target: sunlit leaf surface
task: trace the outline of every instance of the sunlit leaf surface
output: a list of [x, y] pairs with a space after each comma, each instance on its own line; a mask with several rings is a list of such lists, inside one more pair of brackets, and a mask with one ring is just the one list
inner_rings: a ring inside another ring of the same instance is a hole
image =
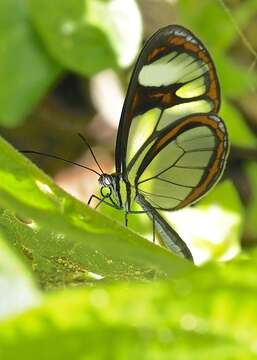
[[79, 202], [60, 189], [44, 174], [20, 154], [19, 154], [1, 139], [0, 146], [0, 173], [1, 177], [0, 190], [0, 204], [2, 208], [8, 208], [9, 212], [2, 211], [0, 222], [8, 241], [18, 249], [27, 259], [42, 285], [47, 288], [72, 284], [77, 285], [89, 282], [128, 279], [148, 279], [174, 277], [180, 276], [186, 272], [192, 271], [193, 267], [189, 262], [179, 258], [129, 231]]

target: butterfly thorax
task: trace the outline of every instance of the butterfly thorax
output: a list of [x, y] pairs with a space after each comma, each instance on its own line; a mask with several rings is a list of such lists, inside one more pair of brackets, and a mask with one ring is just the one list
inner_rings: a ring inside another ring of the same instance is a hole
[[111, 201], [116, 207], [120, 209], [124, 209], [128, 212], [131, 208], [131, 204], [135, 197], [135, 191], [133, 191], [129, 182], [125, 182], [121, 177], [114, 173], [115, 174], [103, 174], [99, 177], [98, 181], [101, 187], [101, 193], [102, 197], [106, 199]]

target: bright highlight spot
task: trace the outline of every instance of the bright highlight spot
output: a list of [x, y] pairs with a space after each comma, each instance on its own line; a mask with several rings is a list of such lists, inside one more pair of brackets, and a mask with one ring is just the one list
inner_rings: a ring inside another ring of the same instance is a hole
[[75, 32], [76, 26], [75, 22], [71, 20], [68, 20], [61, 25], [61, 29], [60, 29], [62, 34], [65, 35], [70, 35]]
[[241, 223], [241, 219], [239, 215], [231, 211], [228, 211], [217, 205], [214, 204], [207, 207], [188, 208], [172, 213], [164, 213], [164, 215], [174, 226], [176, 230], [188, 245], [193, 255], [196, 264], [200, 264], [209, 260], [213, 257], [223, 261], [228, 260], [236, 256], [239, 252], [240, 248], [237, 236], [237, 230]]
[[89, 1], [90, 0], [85, 0], [85, 23], [93, 25], [100, 28], [107, 33], [113, 48], [117, 55], [117, 61], [121, 67], [126, 67], [130, 65], [136, 56], [141, 42], [142, 34], [142, 23], [141, 14], [135, 0], [126, 0], [126, 2], [119, 0], [109, 0], [108, 2], [99, 0]]
[[88, 277], [92, 278], [94, 280], [100, 280], [104, 278], [104, 276], [102, 276], [102, 275], [91, 272], [87, 272]]
[[183, 330], [191, 331], [195, 330], [197, 326], [197, 319], [194, 315], [190, 314], [184, 314], [181, 318], [180, 322], [181, 328], [185, 329]]
[[49, 185], [46, 184], [38, 180], [36, 180], [36, 184], [40, 190], [47, 194], [51, 194], [52, 196], [53, 192]]

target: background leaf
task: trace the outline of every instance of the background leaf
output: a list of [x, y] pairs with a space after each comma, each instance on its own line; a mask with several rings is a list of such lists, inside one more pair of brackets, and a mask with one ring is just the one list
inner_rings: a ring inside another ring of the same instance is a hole
[[28, 114], [57, 78], [60, 73], [61, 69], [45, 52], [41, 44], [31, 26], [24, 1], [14, 0], [2, 0], [0, 3], [0, 81], [0, 124], [10, 127], [16, 126], [22, 122]]
[[51, 349], [51, 357], [57, 359], [83, 358], [92, 359], [106, 358], [121, 359], [141, 358], [146, 359], [215, 359], [256, 359], [256, 344], [257, 328], [256, 283], [254, 274], [256, 270], [256, 252], [251, 259], [238, 260], [233, 263], [225, 265], [208, 266], [180, 280], [146, 284], [119, 284], [82, 290], [72, 290], [56, 293], [46, 297], [43, 305], [0, 325], [0, 357], [14, 360], [22, 358], [30, 359], [35, 358], [41, 360], [49, 358], [49, 349]]
[[228, 131], [230, 141], [233, 145], [247, 148], [251, 148], [255, 149], [257, 144], [256, 138], [249, 128], [244, 120], [243, 116], [237, 111], [233, 105], [226, 101], [223, 101], [221, 111], [221, 116], [224, 120], [226, 124]]
[[[49, 51], [56, 60], [68, 69], [78, 72], [86, 76], [92, 75], [106, 68], [117, 68], [118, 64], [124, 66], [130, 64], [137, 52], [141, 38], [141, 21], [138, 9], [134, 0], [128, 0], [124, 9], [124, 2], [117, 0], [106, 1], [98, 0], [90, 0], [86, 1], [80, 0], [73, 2], [66, 0], [59, 0], [52, 2], [45, 0], [30, 0], [29, 5], [33, 22], [46, 46]], [[128, 32], [126, 29], [131, 26], [132, 30]], [[131, 18], [134, 22], [132, 27]]]

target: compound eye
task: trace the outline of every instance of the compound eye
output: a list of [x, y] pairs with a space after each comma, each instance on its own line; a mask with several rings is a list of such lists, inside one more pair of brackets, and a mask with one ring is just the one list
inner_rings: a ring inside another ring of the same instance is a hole
[[110, 197], [112, 193], [112, 189], [110, 187], [104, 186], [105, 187], [101, 187], [101, 195], [106, 198], [106, 197]]
[[108, 176], [106, 176], [104, 180], [104, 184], [107, 188], [108, 187], [112, 184], [111, 178]]

